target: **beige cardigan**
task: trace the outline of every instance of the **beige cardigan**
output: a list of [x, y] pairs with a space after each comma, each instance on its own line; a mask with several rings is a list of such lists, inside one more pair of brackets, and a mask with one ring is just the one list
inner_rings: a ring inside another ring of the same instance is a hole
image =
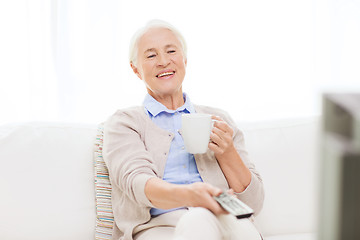
[[[155, 177], [162, 178], [167, 157], [173, 137], [173, 134], [162, 129], [153, 123], [146, 113], [143, 106], [139, 106], [126, 109], [119, 110], [106, 121], [104, 129], [104, 139], [103, 156], [109, 170], [111, 184], [113, 189], [112, 194], [112, 202], [115, 224], [114, 223], [113, 239], [120, 240], [131, 240], [133, 229], [137, 226], [145, 223], [149, 221], [151, 217], [149, 211], [153, 206], [144, 193], [145, 184], [150, 178]], [[253, 208], [256, 214], [261, 210], [264, 198], [264, 192], [262, 180], [253, 163], [248, 159], [248, 155], [245, 149], [243, 133], [237, 127], [232, 119], [224, 111], [209, 107], [194, 105], [196, 112], [201, 113], [206, 113], [219, 116], [227, 122], [234, 130], [233, 141], [242, 159], [252, 173], [252, 178], [249, 186], [242, 192], [237, 194], [238, 198]], [[195, 154], [195, 158], [199, 173], [204, 181], [225, 190], [229, 188], [227, 181], [221, 170], [213, 153], [209, 150], [203, 154]]]

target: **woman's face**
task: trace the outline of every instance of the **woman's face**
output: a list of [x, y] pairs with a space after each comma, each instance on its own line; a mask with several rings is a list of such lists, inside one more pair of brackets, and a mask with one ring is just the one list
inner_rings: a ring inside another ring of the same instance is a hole
[[154, 28], [149, 30], [139, 39], [138, 46], [137, 65], [136, 67], [132, 65], [134, 71], [140, 79], [144, 80], [149, 93], [151, 95], [156, 99], [159, 97], [176, 96], [180, 93], [182, 98], [182, 83], [185, 76], [186, 60], [184, 57], [183, 50], [180, 42], [173, 32], [164, 28]]

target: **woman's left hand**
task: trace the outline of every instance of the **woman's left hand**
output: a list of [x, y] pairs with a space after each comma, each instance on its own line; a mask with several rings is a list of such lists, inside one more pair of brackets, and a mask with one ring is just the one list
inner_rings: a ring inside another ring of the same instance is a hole
[[217, 116], [212, 116], [212, 119], [217, 121], [214, 121], [214, 126], [211, 133], [210, 138], [210, 142], [208, 146], [210, 150], [212, 150], [215, 154], [215, 156], [221, 156], [227, 153], [229, 153], [235, 150], [236, 151], [233, 141], [233, 130], [224, 120]]

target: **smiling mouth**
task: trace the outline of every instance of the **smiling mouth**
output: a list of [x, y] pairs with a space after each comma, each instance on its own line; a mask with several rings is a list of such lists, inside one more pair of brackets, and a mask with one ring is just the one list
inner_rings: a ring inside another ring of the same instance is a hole
[[168, 72], [164, 72], [157, 75], [155, 76], [159, 78], [173, 75], [175, 74], [175, 71], [170, 71]]

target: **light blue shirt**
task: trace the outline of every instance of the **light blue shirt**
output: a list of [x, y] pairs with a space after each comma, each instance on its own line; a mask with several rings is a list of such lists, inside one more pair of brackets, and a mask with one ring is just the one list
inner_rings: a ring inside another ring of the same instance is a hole
[[[185, 113], [195, 113], [195, 110], [188, 96], [184, 92], [183, 96], [185, 101], [184, 105], [175, 110], [171, 110], [167, 108], [162, 104], [157, 101], [151, 96], [147, 94], [143, 103], [146, 112], [151, 119], [156, 125], [165, 130], [174, 134], [164, 171], [163, 180], [175, 184], [188, 184], [196, 182], [201, 182], [202, 180], [197, 168], [194, 156], [186, 151], [183, 140], [179, 131], [181, 128], [181, 115]], [[167, 210], [152, 208], [150, 212], [152, 216], [156, 216], [166, 212], [172, 211], [173, 209]]]

